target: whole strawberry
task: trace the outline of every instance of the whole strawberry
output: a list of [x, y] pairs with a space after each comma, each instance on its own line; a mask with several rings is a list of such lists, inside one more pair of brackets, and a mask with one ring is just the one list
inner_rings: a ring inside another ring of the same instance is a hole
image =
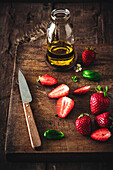
[[75, 123], [76, 128], [82, 135], [87, 136], [91, 133], [92, 126], [91, 119], [89, 116], [89, 114], [85, 113], [84, 113], [80, 115], [77, 119]]
[[113, 118], [112, 118], [110, 113], [108, 112], [106, 112], [101, 114], [97, 116], [96, 116], [95, 120], [98, 125], [103, 128], [110, 128], [112, 124]]
[[98, 114], [106, 110], [109, 106], [110, 101], [107, 94], [107, 87], [106, 85], [105, 91], [104, 93], [102, 87], [98, 86], [97, 85], [96, 91], [97, 89], [97, 93], [95, 93], [91, 96], [90, 101], [90, 106], [92, 114]]
[[85, 66], [87, 66], [91, 64], [95, 59], [96, 55], [95, 49], [89, 48], [90, 47], [86, 48], [86, 49], [82, 54], [82, 61]]

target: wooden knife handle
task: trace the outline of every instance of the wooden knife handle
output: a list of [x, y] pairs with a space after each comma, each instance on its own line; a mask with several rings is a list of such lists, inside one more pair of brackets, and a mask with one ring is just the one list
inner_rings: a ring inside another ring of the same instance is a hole
[[32, 148], [35, 149], [39, 148], [41, 146], [41, 142], [38, 130], [37, 129], [34, 119], [32, 111], [29, 103], [23, 103], [24, 110], [27, 124], [28, 130], [29, 135]]

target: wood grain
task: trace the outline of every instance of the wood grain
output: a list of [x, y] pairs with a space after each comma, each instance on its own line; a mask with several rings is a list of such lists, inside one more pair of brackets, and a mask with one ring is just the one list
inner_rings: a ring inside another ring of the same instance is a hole
[[92, 4], [85, 2], [87, 3], [65, 3], [55, 4], [55, 8], [66, 8], [70, 10], [71, 16], [71, 21], [72, 21], [75, 34], [75, 43], [78, 44], [99, 44], [102, 39], [102, 32], [100, 31], [101, 25], [101, 21], [99, 21], [99, 18], [101, 14], [100, 8], [98, 3], [90, 3]]
[[[41, 32], [40, 31], [36, 33], [36, 26], [40, 29], [40, 25], [36, 25], [39, 21], [38, 20], [37, 13], [41, 8], [40, 12], [43, 13], [41, 17], [49, 18], [46, 14], [46, 9], [56, 6], [55, 4], [49, 5], [45, 4], [42, 8], [40, 4], [19, 4], [21, 3], [16, 4], [12, 3], [13, 4], [4, 4], [2, 3], [0, 7], [0, 47], [0, 107], [1, 108], [0, 125], [0, 170], [9, 169], [13, 169], [17, 170], [24, 169], [36, 169], [41, 170], [57, 168], [58, 169], [66, 169], [67, 167], [73, 169], [86, 169], [88, 168], [92, 170], [96, 168], [96, 169], [101, 170], [103, 169], [108, 170], [112, 170], [112, 162], [106, 163], [108, 162], [102, 163], [104, 162], [97, 163], [95, 162], [90, 164], [89, 162], [85, 164], [82, 162], [76, 162], [72, 164], [70, 163], [57, 163], [53, 164], [49, 163], [47, 165], [44, 163], [33, 163], [35, 164], [27, 163], [11, 163], [6, 161], [4, 156], [4, 146], [6, 127], [7, 118], [9, 103], [12, 75], [14, 56], [18, 52], [14, 49], [16, 48], [15, 41], [17, 46], [19, 42], [23, 43], [29, 40], [32, 41], [39, 38], [42, 31], [43, 36], [46, 31], [46, 26], [47, 28], [46, 22], [41, 25]], [[91, 42], [93, 46], [95, 43], [106, 44], [105, 46], [101, 47], [101, 59], [98, 61], [104, 64], [103, 55], [105, 60], [109, 59], [108, 55], [112, 57], [112, 47], [106, 46], [112, 43], [113, 38], [112, 35], [112, 20], [113, 16], [112, 11], [112, 3], [106, 3], [101, 0], [99, 4], [97, 0], [96, 4], [89, 3], [87, 10], [87, 5], [82, 3], [78, 3], [70, 6], [70, 10], [73, 9], [76, 13], [75, 17], [76, 19], [75, 24], [77, 20], [81, 28], [76, 33], [78, 37], [78, 44], [85, 43], [84, 39], [85, 39], [87, 43]], [[85, 16], [90, 17], [90, 12], [92, 16], [92, 10], [93, 10], [94, 18], [93, 18], [85, 22], [85, 19], [79, 17]], [[95, 29], [86, 29], [86, 24], [90, 28], [90, 23], [93, 23]], [[83, 31], [83, 26], [86, 31], [89, 30], [90, 32]], [[105, 80], [105, 84], [107, 81], [106, 76], [104, 76]], [[83, 11], [83, 15], [80, 14], [79, 11]], [[78, 17], [83, 22], [81, 23], [79, 22]], [[32, 36], [35, 32], [36, 37]], [[95, 9], [93, 8], [97, 8], [97, 13]], [[92, 21], [88, 24], [88, 21]], [[110, 76], [110, 77], [112, 81], [112, 76]], [[77, 24], [74, 26], [78, 27]], [[26, 33], [27, 35], [28, 38], [26, 38]], [[30, 36], [28, 35], [30, 31]], [[80, 38], [81, 35], [83, 38]], [[36, 74], [36, 71], [33, 72]], [[57, 5], [58, 7], [58, 2]], [[37, 52], [38, 54], [38, 49]], [[110, 66], [109, 69], [110, 71]], [[42, 90], [43, 92], [43, 87]], [[94, 20], [95, 17], [95, 21]]]
[[[84, 155], [90, 159], [95, 155], [98, 160], [99, 158], [99, 154], [106, 157], [113, 152], [112, 142], [113, 144], [113, 137], [108, 142], [104, 143], [99, 143], [94, 141], [79, 134], [75, 127], [74, 123], [76, 118], [78, 117], [80, 113], [86, 112], [90, 113], [89, 102], [91, 94], [95, 92], [95, 87], [99, 84], [104, 87], [108, 85], [110, 95], [112, 96], [112, 89], [113, 85], [112, 74], [113, 70], [110, 66], [113, 61], [112, 56], [110, 55], [113, 51], [112, 47], [104, 46], [96, 46], [98, 53], [97, 58], [91, 67], [90, 65], [88, 69], [93, 69], [101, 74], [101, 79], [99, 82], [95, 82], [89, 81], [83, 78], [82, 72], [76, 73], [73, 69], [67, 72], [53, 72], [47, 65], [45, 61], [46, 50], [45, 39], [47, 37], [43, 37], [43, 39], [21, 45], [18, 49], [18, 55], [14, 74], [14, 78], [9, 116], [8, 123], [7, 132], [6, 153], [9, 154], [17, 153], [21, 153], [24, 158], [25, 154], [30, 156], [30, 152], [35, 158], [35, 154], [38, 159], [49, 160], [60, 160], [64, 159], [61, 155], [66, 156], [69, 160], [69, 155], [71, 155], [71, 161], [74, 157], [83, 159]], [[29, 86], [32, 93], [33, 99], [31, 106], [33, 110], [35, 120], [38, 127], [42, 142], [42, 146], [41, 150], [37, 152], [33, 151], [30, 145], [28, 138], [27, 130], [19, 93], [18, 89], [17, 76], [18, 69], [21, 69], [26, 78]], [[56, 101], [47, 97], [48, 93], [55, 87], [46, 87], [36, 82], [36, 78], [40, 75], [46, 74], [47, 73], [57, 78], [59, 84], [66, 83], [70, 88], [70, 92], [69, 96], [74, 100], [76, 104], [72, 111], [66, 119], [61, 119], [56, 116]], [[53, 129], [61, 131], [65, 134], [65, 139], [58, 141], [52, 141], [44, 139], [43, 133], [49, 129]], [[75, 88], [83, 86], [84, 85], [90, 85], [91, 87], [90, 93], [81, 97], [73, 95], [72, 92]], [[75, 84], [72, 79], [73, 75], [77, 75], [78, 82]], [[76, 46], [76, 50], [83, 50], [84, 46]], [[108, 111], [112, 112], [112, 101]], [[95, 116], [91, 115], [92, 121], [94, 125], [94, 117]], [[95, 130], [97, 126], [93, 126], [93, 130]], [[45, 153], [48, 156], [45, 159]], [[87, 69], [87, 68], [83, 67], [83, 70]], [[94, 153], [93, 156], [89, 153]], [[58, 154], [57, 158], [55, 154]], [[102, 153], [104, 149], [104, 154]], [[35, 45], [38, 44], [38, 47]], [[21, 137], [24, 136], [24, 138]]]
[[41, 141], [38, 130], [36, 126], [32, 111], [29, 103], [23, 103], [23, 105], [25, 116], [28, 129], [28, 131], [30, 139], [31, 145], [33, 149], [38, 150], [41, 146]]

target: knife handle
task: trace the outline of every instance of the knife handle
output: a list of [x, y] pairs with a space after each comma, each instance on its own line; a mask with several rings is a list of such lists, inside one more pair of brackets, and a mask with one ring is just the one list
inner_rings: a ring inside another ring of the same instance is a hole
[[35, 149], [39, 148], [41, 146], [41, 142], [38, 130], [37, 129], [34, 119], [32, 111], [29, 103], [23, 103], [24, 113], [25, 111], [25, 116], [27, 124], [28, 130], [29, 135], [32, 148]]

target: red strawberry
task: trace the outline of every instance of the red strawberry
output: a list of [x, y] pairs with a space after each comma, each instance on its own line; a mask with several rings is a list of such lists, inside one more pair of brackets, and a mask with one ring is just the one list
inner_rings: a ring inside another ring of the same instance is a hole
[[75, 123], [75, 125], [77, 129], [82, 135], [87, 136], [91, 133], [92, 124], [91, 121], [91, 117], [90, 119], [89, 114], [85, 113], [84, 113], [80, 115], [77, 119]]
[[89, 48], [90, 47], [86, 48], [86, 49], [82, 54], [82, 60], [83, 64], [87, 66], [91, 64], [95, 59], [96, 55], [95, 49]]
[[40, 78], [36, 80], [39, 81], [40, 81], [41, 84], [44, 85], [50, 86], [56, 84], [58, 81], [53, 77], [47, 74], [43, 75], [38, 77]]
[[74, 106], [74, 102], [71, 98], [64, 96], [66, 97], [62, 97], [58, 99], [57, 104], [57, 113], [60, 118], [65, 118], [67, 116]]
[[49, 93], [48, 96], [51, 98], [59, 98], [65, 96], [69, 94], [69, 88], [66, 84], [62, 84], [58, 86]]
[[90, 87], [91, 86], [85, 86], [78, 88], [72, 92], [75, 94], [81, 94], [79, 95], [87, 93], [89, 91]]
[[104, 93], [102, 87], [98, 86], [97, 85], [96, 91], [97, 89], [97, 93], [95, 93], [91, 96], [90, 101], [90, 106], [92, 114], [98, 114], [106, 110], [109, 106], [110, 101], [106, 93], [107, 93], [107, 87], [106, 85], [105, 91]]
[[108, 140], [111, 136], [111, 132], [106, 128], [102, 128], [100, 129], [99, 129], [95, 131], [91, 134], [91, 138], [99, 141], [104, 141]]
[[104, 112], [106, 113], [103, 113], [97, 116], [96, 117], [95, 119], [98, 125], [103, 128], [110, 128], [111, 124], [112, 126], [112, 122], [111, 118], [112, 118], [109, 112]]

